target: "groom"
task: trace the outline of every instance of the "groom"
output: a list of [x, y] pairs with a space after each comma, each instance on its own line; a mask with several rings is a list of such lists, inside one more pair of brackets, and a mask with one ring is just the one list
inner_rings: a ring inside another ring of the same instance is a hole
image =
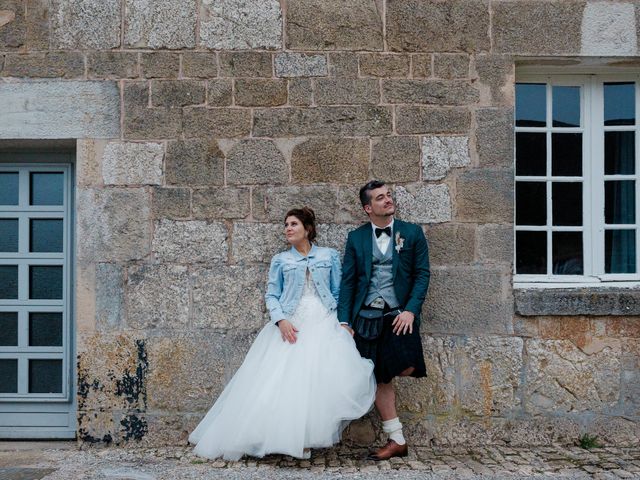
[[360, 189], [360, 200], [371, 221], [349, 233], [345, 250], [338, 308], [338, 320], [352, 329], [357, 347], [363, 357], [373, 360], [375, 367], [374, 372], [378, 383], [375, 404], [383, 422], [383, 431], [389, 435], [388, 443], [369, 455], [373, 460], [385, 460], [395, 456], [407, 456], [408, 449], [396, 411], [393, 378], [397, 376], [425, 377], [426, 373], [419, 330], [420, 312], [427, 292], [430, 275], [427, 243], [422, 229], [417, 225], [394, 219], [395, 205], [391, 193], [383, 181], [373, 180]]

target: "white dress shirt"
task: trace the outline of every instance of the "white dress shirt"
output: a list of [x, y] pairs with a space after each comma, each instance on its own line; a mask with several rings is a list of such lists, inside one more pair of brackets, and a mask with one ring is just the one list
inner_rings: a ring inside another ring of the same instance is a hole
[[[382, 254], [386, 254], [388, 248], [391, 242], [391, 236], [388, 236], [385, 232], [381, 233], [379, 237], [376, 237], [375, 233], [375, 229], [380, 227], [371, 222], [373, 230], [374, 239], [376, 242]], [[390, 223], [385, 227], [382, 228], [390, 227], [393, 236], [393, 226], [394, 220], [392, 218]]]

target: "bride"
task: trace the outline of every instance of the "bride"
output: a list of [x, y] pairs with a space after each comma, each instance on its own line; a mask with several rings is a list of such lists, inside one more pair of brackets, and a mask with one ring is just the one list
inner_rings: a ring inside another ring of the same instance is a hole
[[257, 336], [243, 363], [213, 406], [189, 437], [190, 443], [195, 444], [194, 452], [202, 457], [236, 460], [245, 455], [260, 457], [274, 452], [300, 458], [310, 458], [310, 448], [331, 446], [339, 441], [343, 430], [351, 420], [361, 417], [372, 408], [376, 389], [372, 362], [361, 357], [356, 348], [349, 327], [338, 323], [336, 309], [341, 273], [339, 255], [334, 249], [319, 247], [314, 243], [316, 232], [314, 211], [306, 208], [289, 210], [285, 218], [284, 233], [291, 248], [274, 256], [271, 262], [265, 299], [271, 320]]

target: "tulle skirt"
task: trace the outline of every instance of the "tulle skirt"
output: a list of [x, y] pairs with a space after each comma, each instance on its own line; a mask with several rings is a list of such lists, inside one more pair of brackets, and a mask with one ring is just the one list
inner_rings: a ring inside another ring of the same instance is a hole
[[291, 344], [282, 340], [278, 326], [267, 324], [256, 338], [243, 363], [213, 406], [190, 436], [189, 441], [196, 445], [194, 451], [197, 455], [213, 459], [221, 457], [228, 460], [236, 460], [245, 455], [260, 457], [270, 453], [280, 453], [302, 458], [304, 448], [330, 447], [339, 441], [343, 430], [351, 420], [361, 417], [371, 409], [374, 401], [376, 385], [373, 373], [373, 362], [361, 357], [350, 334], [339, 325], [335, 313], [327, 310], [316, 295], [305, 294], [290, 321], [299, 329], [296, 344]]

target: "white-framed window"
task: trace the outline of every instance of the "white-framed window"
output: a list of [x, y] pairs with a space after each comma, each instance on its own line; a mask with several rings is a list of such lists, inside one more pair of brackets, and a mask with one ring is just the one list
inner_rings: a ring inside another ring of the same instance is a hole
[[515, 231], [514, 284], [600, 284], [604, 282], [640, 282], [640, 235], [639, 229], [640, 195], [638, 189], [640, 166], [637, 153], [639, 149], [638, 115], [640, 102], [640, 74], [599, 73], [576, 75], [552, 74], [519, 74], [516, 81], [515, 140]]

